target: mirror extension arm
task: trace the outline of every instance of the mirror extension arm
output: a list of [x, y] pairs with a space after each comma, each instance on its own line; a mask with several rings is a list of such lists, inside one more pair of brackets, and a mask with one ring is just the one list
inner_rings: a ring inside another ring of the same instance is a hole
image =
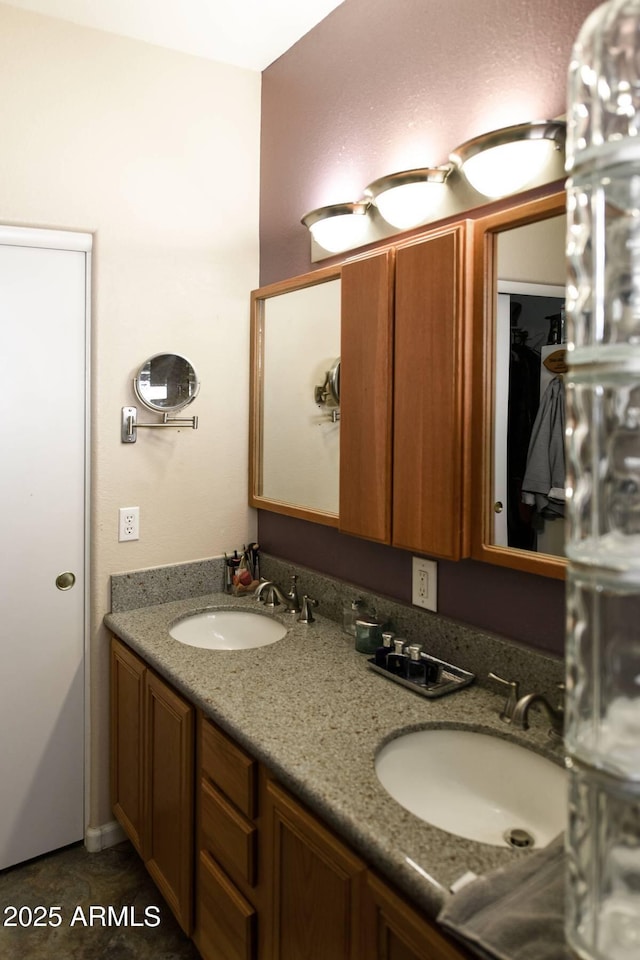
[[194, 430], [198, 428], [198, 417], [194, 416], [189, 418], [171, 417], [165, 413], [162, 420], [157, 422], [142, 423], [137, 421], [137, 407], [122, 407], [121, 440], [124, 443], [135, 443], [137, 439], [137, 428], [140, 427], [160, 428], [165, 427], [177, 427], [190, 425]]

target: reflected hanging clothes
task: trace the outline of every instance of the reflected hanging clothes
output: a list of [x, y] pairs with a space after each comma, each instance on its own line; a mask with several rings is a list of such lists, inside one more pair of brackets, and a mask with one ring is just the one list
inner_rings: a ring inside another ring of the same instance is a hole
[[550, 382], [541, 398], [540, 405], [531, 435], [527, 457], [527, 465], [522, 485], [523, 501], [535, 505], [537, 513], [541, 518], [550, 520], [564, 516], [565, 484], [565, 464], [564, 445], [565, 423], [565, 398], [564, 385], [561, 378], [555, 376]]

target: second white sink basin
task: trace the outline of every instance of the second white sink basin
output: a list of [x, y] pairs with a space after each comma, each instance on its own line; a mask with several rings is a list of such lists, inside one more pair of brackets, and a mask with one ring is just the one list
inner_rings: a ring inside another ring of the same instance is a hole
[[[378, 779], [391, 796], [406, 809], [432, 825], [458, 836], [496, 846], [545, 846], [566, 826], [567, 790], [566, 772], [562, 767], [527, 749], [507, 740], [473, 731], [456, 729], [425, 729], [401, 736], [385, 745], [376, 757], [375, 768]], [[532, 841], [527, 843], [525, 835], [513, 831], [524, 831]]]
[[211, 610], [188, 616], [175, 623], [169, 630], [170, 636], [184, 644], [196, 647], [219, 650], [230, 650], [249, 649], [268, 645], [276, 642], [285, 636], [287, 628], [277, 621], [265, 615], [241, 610]]

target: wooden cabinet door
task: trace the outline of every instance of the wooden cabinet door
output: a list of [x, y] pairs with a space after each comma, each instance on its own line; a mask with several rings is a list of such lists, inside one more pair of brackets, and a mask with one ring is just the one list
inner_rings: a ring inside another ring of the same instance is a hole
[[257, 917], [255, 909], [239, 892], [207, 852], [200, 851], [198, 866], [198, 890], [199, 920], [195, 941], [203, 960], [256, 960], [256, 931]]
[[366, 868], [334, 835], [273, 781], [267, 783], [267, 824], [270, 851], [271, 899], [269, 911], [271, 960], [362, 960], [360, 913]]
[[190, 935], [192, 928], [194, 819], [193, 806], [194, 776], [194, 708], [150, 670], [147, 674], [146, 717], [145, 807], [146, 840], [145, 845], [147, 868], [185, 932]]
[[391, 470], [393, 337], [393, 250], [343, 265], [341, 277], [340, 473], [339, 529], [343, 532], [388, 544], [391, 534]]
[[392, 545], [432, 556], [456, 560], [469, 554], [466, 475], [468, 468], [470, 368], [469, 353], [465, 273], [468, 268], [466, 224], [462, 223], [439, 231], [425, 239], [396, 249], [395, 300]]
[[373, 874], [369, 873], [367, 879], [366, 908], [363, 913], [365, 944], [365, 955], [368, 960], [470, 960], [471, 955], [463, 951], [442, 935], [436, 926], [423, 917]]
[[113, 637], [111, 647], [111, 756], [111, 801], [114, 814], [138, 852], [144, 858], [144, 824], [143, 753], [145, 687], [146, 667], [142, 661], [129, 651], [125, 645]]

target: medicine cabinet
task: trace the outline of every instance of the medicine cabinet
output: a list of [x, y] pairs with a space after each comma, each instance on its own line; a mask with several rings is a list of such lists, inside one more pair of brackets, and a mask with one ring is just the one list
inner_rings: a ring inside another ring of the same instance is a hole
[[[465, 331], [468, 325], [466, 282], [469, 235], [465, 221], [423, 233], [418, 238], [351, 259], [338, 266], [255, 291], [252, 296], [250, 505], [335, 526], [345, 533], [439, 557], [457, 559], [468, 554], [468, 524], [459, 520], [467, 511], [465, 448], [468, 436], [469, 370]], [[321, 402], [332, 356], [340, 355], [340, 415], [337, 422]]]
[[[477, 559], [551, 577], [564, 578], [566, 565], [564, 554], [564, 426], [563, 373], [565, 369], [564, 318], [566, 200], [564, 192], [504, 209], [475, 221], [473, 408], [473, 507], [472, 556]], [[551, 477], [546, 497], [529, 491], [539, 487], [546, 472]]]
[[[508, 446], [511, 336], [520, 335], [539, 358], [533, 365], [539, 401], [549, 381], [562, 376], [563, 342], [565, 195], [563, 191], [537, 199], [510, 198], [473, 212], [472, 218], [451, 219], [345, 259], [343, 263], [254, 291], [252, 295], [250, 505], [333, 526], [342, 532], [424, 555], [453, 560], [472, 558], [551, 577], [565, 577], [562, 520], [536, 532], [530, 546], [519, 545], [505, 528], [507, 514], [521, 509], [505, 488], [505, 461]], [[330, 372], [339, 373], [339, 404], [329, 388]], [[522, 435], [519, 446], [526, 448], [530, 437]]]

